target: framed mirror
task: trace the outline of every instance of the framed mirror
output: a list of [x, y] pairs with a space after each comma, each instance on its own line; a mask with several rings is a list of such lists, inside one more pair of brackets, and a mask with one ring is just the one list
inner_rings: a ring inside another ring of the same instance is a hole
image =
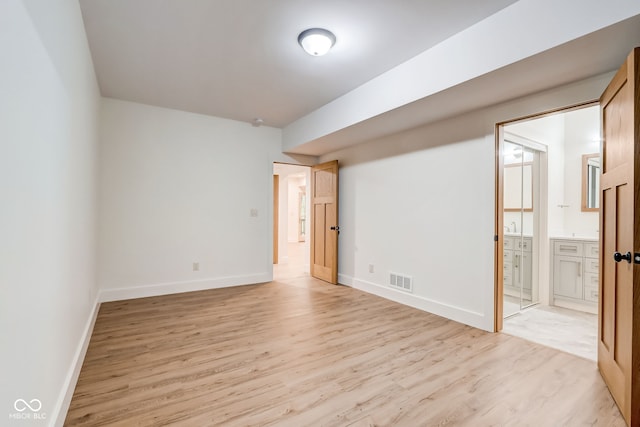
[[600, 182], [600, 153], [595, 153], [593, 154], [586, 154], [582, 156], [582, 212], [596, 211], [599, 211]]

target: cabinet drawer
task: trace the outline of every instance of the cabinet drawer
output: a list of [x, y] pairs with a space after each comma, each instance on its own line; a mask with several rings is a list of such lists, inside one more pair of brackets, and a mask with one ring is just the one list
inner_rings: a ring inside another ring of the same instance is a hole
[[510, 250], [505, 250], [503, 253], [503, 262], [506, 263], [511, 263], [513, 260], [513, 252]]
[[584, 256], [588, 258], [598, 258], [599, 256], [599, 244], [597, 243], [585, 243], [584, 246]]
[[588, 301], [597, 302], [598, 302], [599, 291], [597, 287], [585, 287], [584, 291], [584, 299]]
[[504, 275], [511, 275], [511, 273], [513, 269], [512, 263], [510, 262], [505, 262], [504, 261], [503, 266]]
[[583, 256], [583, 244], [578, 242], [558, 241], [554, 241], [554, 251], [555, 255]]
[[506, 286], [513, 286], [513, 267], [511, 262], [506, 262], [506, 260], [503, 264], [503, 284]]
[[503, 276], [503, 284], [506, 286], [513, 286], [513, 281], [511, 272], [510, 270], [507, 274], [506, 270]]
[[514, 248], [514, 241], [512, 238], [506, 237], [504, 239], [504, 248], [505, 250], [509, 250]]
[[515, 248], [519, 250], [521, 249], [525, 252], [531, 252], [532, 243], [532, 239], [518, 239], [515, 243]]
[[585, 273], [595, 273], [597, 277], [597, 275], [599, 271], [599, 260], [597, 259], [589, 258], [585, 258], [585, 265], [584, 269]]
[[589, 287], [596, 288], [596, 290], [599, 286], [599, 278], [598, 273], [585, 273], [584, 276], [584, 284], [585, 288]]

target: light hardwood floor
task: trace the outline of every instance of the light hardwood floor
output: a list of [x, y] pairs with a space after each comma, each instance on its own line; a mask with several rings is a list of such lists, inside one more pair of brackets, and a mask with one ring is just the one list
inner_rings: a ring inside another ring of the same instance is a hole
[[597, 370], [595, 363], [512, 336], [488, 333], [342, 286], [332, 286], [305, 276], [270, 283], [102, 304], [65, 425], [112, 426], [152, 426], [167, 425], [194, 426], [322, 426], [621, 426], [625, 425]]

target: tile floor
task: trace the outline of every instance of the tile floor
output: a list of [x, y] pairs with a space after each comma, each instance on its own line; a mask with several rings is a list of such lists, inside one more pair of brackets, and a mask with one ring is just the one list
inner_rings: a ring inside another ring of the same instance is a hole
[[306, 250], [305, 245], [302, 241], [301, 243], [288, 243], [287, 251], [288, 259], [284, 262], [278, 264], [274, 264], [274, 280], [282, 280], [302, 277], [309, 276], [309, 259], [305, 256]]
[[516, 336], [588, 359], [597, 361], [597, 315], [582, 312], [553, 306], [543, 306], [539, 305], [522, 311], [522, 312], [504, 320], [503, 332], [510, 335]]

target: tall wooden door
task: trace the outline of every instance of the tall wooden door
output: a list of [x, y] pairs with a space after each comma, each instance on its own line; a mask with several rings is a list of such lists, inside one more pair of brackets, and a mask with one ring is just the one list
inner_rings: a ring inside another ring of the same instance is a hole
[[311, 177], [311, 249], [310, 272], [312, 276], [337, 285], [338, 235], [339, 231], [338, 220], [338, 161], [332, 161], [312, 167]]
[[640, 239], [640, 77], [639, 70], [640, 48], [636, 48], [628, 57], [601, 97], [602, 129], [603, 136], [602, 159], [600, 227], [600, 286], [598, 352], [598, 367], [625, 419], [630, 426], [640, 426], [640, 258]]

